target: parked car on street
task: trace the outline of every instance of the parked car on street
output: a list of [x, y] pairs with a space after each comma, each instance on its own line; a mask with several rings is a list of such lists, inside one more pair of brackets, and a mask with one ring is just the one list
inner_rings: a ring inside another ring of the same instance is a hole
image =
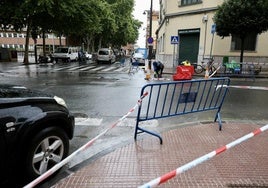
[[116, 61], [116, 57], [113, 51], [114, 50], [112, 50], [108, 48], [102, 48], [98, 50], [97, 55], [97, 63], [104, 62], [114, 63]]
[[85, 55], [87, 60], [91, 60], [92, 58], [92, 54], [91, 54], [87, 52], [85, 52]]
[[58, 47], [55, 51], [52, 56], [53, 56], [53, 58], [57, 63], [60, 60], [66, 62], [77, 61], [78, 59], [78, 51], [79, 51], [78, 47]]
[[74, 117], [69, 111], [64, 100], [56, 96], [51, 95], [38, 91], [33, 91], [22, 86], [10, 85], [0, 85], [0, 149], [1, 153], [0, 158], [0, 183], [1, 187], [18, 187], [13, 184], [19, 182], [19, 187], [31, 181], [39, 176], [68, 156], [69, 148], [69, 140], [73, 138], [74, 130]]

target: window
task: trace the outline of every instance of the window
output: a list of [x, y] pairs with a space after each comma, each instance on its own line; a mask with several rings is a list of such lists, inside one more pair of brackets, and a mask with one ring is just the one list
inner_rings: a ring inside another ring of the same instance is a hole
[[165, 45], [166, 37], [164, 32], [163, 37], [163, 41], [162, 48], [162, 52], [166, 51], [165, 50]]
[[189, 5], [193, 4], [202, 3], [202, 0], [181, 0], [181, 4], [182, 6], [185, 5]]
[[[250, 34], [249, 36], [245, 38], [244, 45], [244, 50], [249, 51], [255, 51], [256, 49], [256, 45], [257, 35], [255, 34]], [[241, 50], [241, 40], [239, 36], [235, 35], [233, 35], [232, 38], [231, 46], [231, 50], [235, 51], [236, 50]]]
[[158, 48], [159, 52], [164, 52], [165, 48], [165, 32], [159, 39], [158, 41], [159, 45], [158, 47], [160, 48]]

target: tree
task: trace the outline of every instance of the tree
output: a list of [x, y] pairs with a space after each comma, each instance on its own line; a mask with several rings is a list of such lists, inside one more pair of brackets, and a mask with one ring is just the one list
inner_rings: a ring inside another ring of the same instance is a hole
[[125, 45], [128, 43], [133, 43], [137, 40], [138, 36], [138, 30], [140, 26], [141, 28], [141, 22], [138, 22], [140, 21], [134, 19], [132, 13], [134, 5], [134, 1], [132, 0], [110, 0], [110, 3], [112, 3], [112, 11], [114, 11], [116, 24], [118, 28], [117, 31], [111, 40], [112, 44], [118, 47], [122, 47], [120, 46]]
[[85, 44], [86, 50], [87, 51], [94, 51], [95, 47], [95, 39], [103, 30], [103, 24], [102, 19], [108, 14], [107, 3], [103, 1], [87, 0], [88, 1], [84, 1], [84, 5], [83, 7], [88, 16], [82, 27], [79, 32], [73, 32], [74, 37], [78, 38]]
[[240, 62], [243, 62], [244, 46], [244, 42], [246, 37], [252, 34], [260, 34], [268, 30], [268, 22], [267, 18], [268, 14], [268, 5], [267, 0], [225, 0], [222, 5], [218, 7], [214, 17], [214, 21], [216, 25], [216, 31], [218, 35], [222, 37], [231, 36], [235, 35], [240, 37], [241, 41], [241, 45]]
[[[89, 45], [93, 46], [91, 50], [95, 49], [94, 45], [97, 41], [99, 47], [102, 46], [120, 46], [130, 42], [136, 41], [138, 37], [138, 30], [141, 24], [138, 20], [135, 20], [131, 14], [134, 6], [134, 0], [51, 0], [29, 0], [25, 1], [17, 0], [0, 0], [0, 27], [5, 28], [11, 28], [19, 31], [26, 28], [25, 52], [24, 59], [24, 63], [28, 63], [28, 48], [30, 35], [34, 40], [39, 35], [51, 32], [55, 33], [59, 36], [72, 36], [78, 41], [87, 45], [87, 50], [89, 50]], [[45, 55], [45, 44], [43, 39], [43, 51]]]
[[[4, 0], [0, 2], [0, 25], [5, 28], [9, 28], [11, 27], [17, 31], [21, 30], [26, 27], [25, 53], [24, 54], [24, 63], [28, 63], [28, 50], [30, 34], [39, 31], [42, 35], [44, 39], [45, 34], [52, 31], [56, 31], [57, 33], [66, 34], [77, 32], [78, 33], [82, 29], [84, 25], [87, 21], [89, 14], [85, 11], [84, 7], [83, 0], [29, 0], [25, 1], [15, 0]], [[43, 52], [45, 56], [45, 39], [43, 42]]]

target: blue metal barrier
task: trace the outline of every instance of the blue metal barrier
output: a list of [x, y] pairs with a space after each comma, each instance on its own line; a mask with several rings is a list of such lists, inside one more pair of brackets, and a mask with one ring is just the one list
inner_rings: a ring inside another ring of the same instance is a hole
[[146, 91], [150, 94], [145, 98], [143, 99], [142, 103], [139, 107], [137, 116], [135, 132], [134, 137], [136, 141], [137, 135], [144, 132], [150, 134], [159, 138], [162, 145], [162, 140], [161, 136], [153, 132], [147, 130], [138, 126], [140, 122], [149, 120], [169, 117], [186, 114], [205, 111], [212, 110], [217, 111], [214, 121], [218, 120], [219, 126], [219, 130], [223, 129], [220, 115], [220, 111], [228, 89], [227, 87], [220, 87], [221, 85], [225, 85], [229, 86], [230, 80], [229, 78], [210, 78], [212, 79], [193, 80], [173, 82], [168, 82], [156, 83], [148, 84], [143, 87], [141, 91], [141, 97]]

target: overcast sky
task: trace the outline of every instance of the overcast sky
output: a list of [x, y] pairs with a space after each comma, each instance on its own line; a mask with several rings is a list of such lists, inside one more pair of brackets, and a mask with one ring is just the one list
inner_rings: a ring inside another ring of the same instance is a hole
[[[146, 20], [147, 16], [142, 13], [146, 10], [150, 10], [150, 6], [151, 0], [135, 0], [135, 8], [133, 14], [135, 18], [143, 22], [143, 24], [139, 31], [139, 40], [137, 41], [137, 45], [141, 47], [145, 47], [145, 41], [146, 29], [145, 31], [146, 25]], [[159, 0], [153, 0], [153, 10], [159, 10]]]

